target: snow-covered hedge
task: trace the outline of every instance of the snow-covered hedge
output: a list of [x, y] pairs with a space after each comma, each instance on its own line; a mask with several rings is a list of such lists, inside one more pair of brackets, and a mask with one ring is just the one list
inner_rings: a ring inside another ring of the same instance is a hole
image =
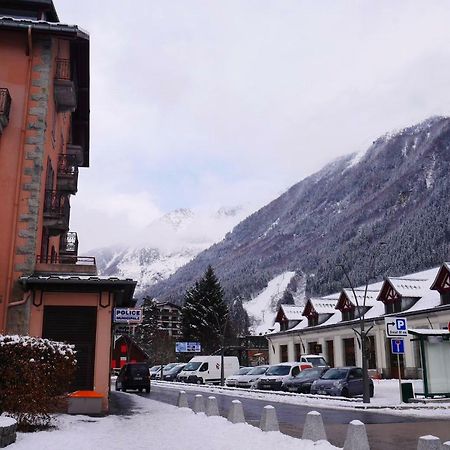
[[75, 371], [76, 364], [74, 347], [67, 344], [29, 336], [7, 335], [0, 335], [0, 413], [4, 412], [16, 418], [20, 429], [25, 430], [48, 426], [51, 418], [49, 414], [58, 407], [58, 402], [64, 393], [68, 391]]

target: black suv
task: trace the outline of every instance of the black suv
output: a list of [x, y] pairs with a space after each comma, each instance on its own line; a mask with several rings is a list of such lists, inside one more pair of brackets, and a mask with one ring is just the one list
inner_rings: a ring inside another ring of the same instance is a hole
[[149, 368], [147, 363], [127, 363], [122, 367], [116, 380], [116, 391], [121, 391], [125, 392], [127, 389], [131, 389], [143, 391], [150, 392], [150, 381]]

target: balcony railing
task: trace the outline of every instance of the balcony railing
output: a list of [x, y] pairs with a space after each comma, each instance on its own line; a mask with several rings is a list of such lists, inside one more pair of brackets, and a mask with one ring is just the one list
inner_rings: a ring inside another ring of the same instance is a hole
[[11, 105], [11, 97], [7, 88], [0, 88], [0, 134], [2, 134], [4, 128], [8, 125]]
[[56, 59], [56, 64], [55, 79], [60, 80], [71, 80], [71, 69], [70, 60], [68, 59]]
[[51, 231], [51, 235], [56, 235], [68, 230], [70, 215], [70, 207], [69, 196], [67, 193], [58, 191], [47, 190], [45, 193], [44, 206], [44, 226], [48, 227]]
[[78, 174], [78, 164], [76, 155], [70, 154], [60, 154], [58, 161], [58, 182], [57, 186], [59, 191], [63, 191], [75, 194], [77, 192]]
[[[49, 256], [40, 255], [36, 255], [36, 263], [41, 264], [65, 264], [64, 259], [59, 256], [55, 256], [47, 255]], [[96, 262], [95, 257], [85, 256], [77, 256], [73, 258], [73, 262], [72, 264], [88, 266], [95, 266]]]

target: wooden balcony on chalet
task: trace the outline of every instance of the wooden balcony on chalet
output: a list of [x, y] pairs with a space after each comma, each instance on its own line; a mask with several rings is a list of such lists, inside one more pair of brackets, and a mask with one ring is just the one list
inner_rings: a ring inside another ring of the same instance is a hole
[[57, 183], [57, 187], [58, 191], [66, 192], [74, 195], [77, 191], [78, 179], [78, 166], [77, 159], [76, 155], [60, 154], [58, 160]]
[[54, 82], [54, 94], [56, 106], [58, 112], [72, 112], [76, 110], [77, 104], [77, 98], [76, 87], [71, 74], [71, 65], [69, 59], [56, 59], [56, 66]]
[[95, 257], [79, 256], [73, 256], [70, 260], [60, 255], [46, 256], [38, 255], [36, 258], [35, 273], [51, 275], [50, 274], [84, 275], [97, 276], [97, 269]]
[[9, 121], [9, 117], [11, 105], [11, 97], [8, 88], [0, 88], [0, 136], [3, 132], [4, 128], [8, 125]]
[[49, 234], [55, 236], [67, 232], [69, 228], [70, 212], [69, 194], [64, 192], [52, 190], [47, 190], [45, 193], [44, 207], [43, 222], [44, 227], [48, 228]]

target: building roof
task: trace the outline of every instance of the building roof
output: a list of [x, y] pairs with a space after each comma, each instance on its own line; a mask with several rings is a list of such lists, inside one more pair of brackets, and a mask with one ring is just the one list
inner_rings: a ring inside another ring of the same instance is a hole
[[280, 312], [283, 314], [286, 319], [286, 320], [291, 321], [302, 320], [304, 319], [303, 312], [304, 307], [302, 306], [286, 305], [280, 305], [279, 310], [276, 317], [278, 317]]
[[304, 315], [307, 310], [309, 304], [312, 309], [318, 314], [333, 314], [336, 312], [335, 309], [337, 302], [337, 298], [326, 298], [322, 297], [318, 298], [309, 298], [303, 312]]
[[[418, 273], [405, 275], [401, 277], [389, 277], [387, 280], [391, 280], [404, 296], [411, 297], [415, 297], [419, 296], [418, 300], [408, 309], [397, 314], [404, 316], [413, 315], [423, 311], [423, 312], [439, 308], [446, 309], [450, 309], [450, 305], [441, 305], [441, 301], [439, 293], [430, 289], [433, 282], [436, 278], [439, 271], [443, 266], [450, 267], [450, 263], [445, 262], [442, 266], [431, 269]], [[315, 330], [331, 326], [337, 326], [341, 324], [350, 324], [356, 322], [361, 319], [355, 319], [352, 321], [342, 321], [342, 312], [333, 308], [333, 313], [326, 321], [319, 325], [309, 327], [306, 320], [301, 322], [293, 328], [285, 331], [269, 333], [273, 335], [286, 334], [306, 329]], [[323, 314], [330, 311], [330, 305], [334, 300], [336, 305], [338, 299], [344, 290], [351, 295], [350, 299], [353, 299], [353, 293], [346, 288], [339, 293], [332, 294], [326, 297], [309, 299], [315, 311], [319, 314]], [[365, 320], [371, 320], [382, 319], [385, 315], [385, 306], [383, 302], [379, 301], [371, 301], [371, 306], [364, 316]], [[374, 293], [379, 293], [385, 285], [386, 279], [384, 282], [378, 282], [368, 285], [368, 292], [371, 292], [371, 298]], [[359, 292], [364, 291], [365, 286], [358, 286], [354, 292]]]
[[17, 15], [21, 13], [25, 15], [34, 12], [37, 18], [39, 14], [45, 14], [45, 19], [51, 22], [59, 22], [59, 20], [54, 4], [52, 0], [1, 0], [0, 5], [0, 15], [8, 15], [12, 14]]
[[[336, 308], [337, 309], [342, 307], [342, 303], [347, 299], [355, 308], [358, 302], [359, 306], [373, 307], [376, 303], [377, 295], [379, 291], [372, 289], [367, 288], [367, 294], [365, 287], [361, 288], [357, 288], [353, 290], [350, 288], [344, 288], [341, 292]], [[355, 294], [357, 300], [355, 300]]]

